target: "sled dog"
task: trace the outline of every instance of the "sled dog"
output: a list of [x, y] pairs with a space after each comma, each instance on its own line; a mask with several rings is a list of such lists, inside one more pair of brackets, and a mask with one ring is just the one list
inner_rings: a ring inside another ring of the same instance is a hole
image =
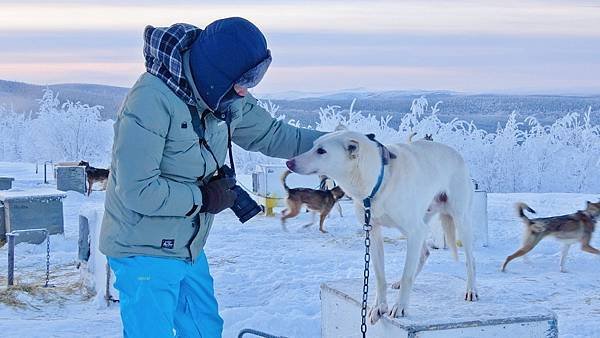
[[291, 188], [287, 185], [286, 180], [291, 171], [287, 170], [282, 174], [281, 180], [284, 188], [288, 195], [286, 202], [289, 208], [284, 210], [281, 219], [283, 229], [286, 230], [285, 222], [289, 218], [297, 216], [300, 212], [304, 204], [312, 213], [312, 222], [303, 227], [307, 227], [313, 224], [316, 213], [319, 212], [320, 216], [319, 230], [324, 233], [326, 232], [323, 226], [326, 218], [334, 206], [344, 195], [344, 191], [338, 186], [331, 189], [323, 189], [318, 190], [307, 188]]
[[[432, 141], [419, 140], [406, 144], [384, 145], [378, 142], [372, 134], [366, 135], [351, 131], [340, 131], [325, 135], [315, 141], [312, 149], [286, 162], [289, 169], [300, 174], [322, 174], [334, 179], [354, 202], [357, 217], [362, 224], [364, 213], [363, 200], [370, 195], [379, 178], [382, 165], [384, 169], [380, 188], [371, 201], [371, 257], [376, 279], [376, 300], [369, 312], [369, 321], [374, 324], [382, 315], [406, 316], [411, 288], [429, 254], [425, 241], [430, 228], [426, 225], [433, 215], [440, 214], [444, 231], [455, 258], [457, 257], [456, 231], [465, 250], [467, 276], [465, 300], [474, 301], [478, 298], [476, 288], [475, 263], [472, 251], [472, 234], [470, 212], [473, 189], [468, 169], [460, 154], [448, 146]], [[397, 297], [389, 310], [386, 294], [383, 239], [381, 231], [382, 226], [397, 228], [407, 237], [407, 251], [403, 274], [399, 282], [393, 284], [391, 288], [400, 289]]]
[[85, 166], [85, 171], [87, 179], [87, 195], [89, 196], [91, 193], [93, 184], [97, 182], [102, 184], [105, 191], [108, 178], [109, 174], [109, 169], [97, 168], [90, 166], [89, 162], [85, 161], [80, 161], [78, 166]]
[[521, 202], [516, 204], [517, 213], [525, 225], [524, 243], [522, 247], [512, 254], [507, 257], [502, 267], [502, 271], [505, 271], [507, 265], [511, 260], [524, 255], [530, 251], [544, 238], [551, 235], [563, 244], [562, 249], [560, 263], [560, 272], [566, 272], [565, 263], [568, 252], [572, 244], [579, 242], [583, 251], [595, 254], [600, 254], [600, 250], [593, 247], [590, 244], [592, 234], [595, 229], [595, 223], [600, 215], [600, 202], [594, 203], [587, 201], [585, 209], [566, 215], [531, 219], [526, 216], [524, 210], [534, 214], [536, 212], [526, 204]]

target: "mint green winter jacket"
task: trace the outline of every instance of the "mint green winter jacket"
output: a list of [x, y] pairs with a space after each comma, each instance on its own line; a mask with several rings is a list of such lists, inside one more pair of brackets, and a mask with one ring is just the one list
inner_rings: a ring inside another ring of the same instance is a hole
[[[199, 225], [192, 221], [198, 212], [186, 217], [195, 204], [200, 211], [202, 196], [198, 185], [211, 177], [218, 168], [225, 163], [227, 151], [227, 128], [225, 123], [217, 119], [210, 113], [206, 114], [204, 136], [219, 163], [215, 162], [205, 146], [199, 144], [199, 137], [194, 131], [188, 106], [158, 78], [145, 72], [130, 90], [118, 114], [114, 127], [114, 139], [111, 169], [107, 186], [104, 215], [100, 237], [100, 251], [109, 257], [122, 257], [140, 255], [169, 257], [194, 261], [203, 248], [212, 225], [214, 215], [205, 213], [199, 214]], [[248, 151], [257, 151], [272, 157], [289, 158], [308, 150], [322, 133], [312, 130], [295, 128], [281, 121], [275, 121], [250, 95], [235, 103], [236, 107], [232, 124], [232, 141]], [[206, 110], [206, 105], [193, 87], [199, 112]], [[188, 55], [184, 55], [184, 65], [187, 78], [192, 79], [187, 66]]]

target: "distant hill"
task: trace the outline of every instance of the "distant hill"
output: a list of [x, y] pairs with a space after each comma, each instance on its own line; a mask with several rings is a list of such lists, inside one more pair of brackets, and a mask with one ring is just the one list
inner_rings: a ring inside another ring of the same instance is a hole
[[[478, 127], [490, 131], [494, 131], [498, 123], [505, 124], [508, 114], [516, 110], [521, 117], [532, 115], [545, 123], [550, 123], [569, 112], [584, 112], [591, 106], [593, 111], [592, 122], [600, 124], [600, 95], [523, 95], [501, 94], [470, 94], [448, 91], [440, 91], [414, 90], [372, 91], [362, 88], [344, 90], [328, 92], [309, 92], [291, 91], [269, 94], [258, 94], [259, 98], [269, 99], [281, 107], [280, 111], [286, 118], [299, 120], [304, 124], [314, 124], [318, 119], [319, 108], [337, 104], [343, 110], [348, 110], [353, 99], [357, 99], [354, 109], [365, 114], [374, 114], [379, 116], [392, 115], [391, 125], [399, 124], [400, 117], [410, 109], [412, 100], [424, 95], [432, 105], [441, 100], [439, 116], [444, 122], [456, 118], [475, 122]], [[105, 107], [102, 112], [102, 117], [114, 119], [116, 113], [129, 88], [89, 84], [57, 84], [46, 86], [59, 93], [60, 100], [67, 99], [93, 105], [101, 105]], [[36, 99], [39, 99], [45, 86], [0, 80], [0, 105], [12, 106], [15, 112], [34, 112], [39, 108]]]
[[281, 107], [280, 112], [289, 118], [298, 119], [304, 123], [314, 124], [318, 119], [319, 108], [336, 105], [347, 111], [353, 99], [358, 98], [353, 110], [360, 111], [364, 114], [373, 114], [379, 116], [393, 115], [390, 125], [394, 126], [399, 123], [401, 116], [409, 111], [413, 100], [424, 95], [432, 107], [437, 101], [442, 101], [438, 115], [442, 121], [449, 121], [456, 118], [468, 121], [474, 121], [477, 126], [488, 131], [495, 131], [498, 123], [505, 124], [507, 117], [511, 112], [516, 111], [522, 120], [525, 116], [534, 116], [543, 123], [552, 123], [558, 118], [570, 112], [586, 112], [588, 107], [592, 107], [592, 122], [600, 125], [600, 96], [550, 95], [475, 94], [469, 94], [446, 91], [383, 91], [377, 92], [353, 90], [319, 94], [314, 93], [286, 92], [280, 96], [276, 94], [265, 95], [273, 102]]
[[127, 93], [129, 88], [102, 85], [88, 84], [56, 84], [47, 86], [30, 84], [19, 82], [0, 80], [0, 103], [8, 107], [12, 107], [15, 112], [27, 112], [31, 111], [36, 112], [38, 108], [38, 104], [36, 100], [42, 98], [43, 89], [48, 88], [58, 93], [61, 101], [65, 100], [78, 101], [91, 105], [100, 105], [105, 106], [101, 113], [104, 119], [114, 119], [116, 112]]

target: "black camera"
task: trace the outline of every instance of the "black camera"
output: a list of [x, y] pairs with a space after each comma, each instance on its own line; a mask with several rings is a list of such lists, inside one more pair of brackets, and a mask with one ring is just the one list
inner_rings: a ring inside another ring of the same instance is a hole
[[[264, 210], [252, 199], [246, 191], [236, 184], [231, 190], [236, 191], [237, 197], [232, 207], [230, 208], [238, 218], [241, 223], [244, 223]], [[225, 178], [235, 178], [236, 176], [234, 170], [224, 164], [218, 171], [218, 177]]]

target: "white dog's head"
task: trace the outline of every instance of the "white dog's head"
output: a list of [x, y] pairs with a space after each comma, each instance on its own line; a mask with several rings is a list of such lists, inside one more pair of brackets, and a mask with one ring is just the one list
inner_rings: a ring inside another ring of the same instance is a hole
[[[374, 139], [374, 135], [366, 135], [352, 131], [338, 131], [323, 136], [316, 140], [312, 149], [285, 162], [289, 169], [297, 173], [306, 175], [315, 174], [326, 175], [339, 183], [345, 191], [349, 185], [355, 185], [359, 182], [370, 183], [368, 177], [374, 176], [373, 181], [377, 177], [381, 164], [381, 154], [378, 143]], [[393, 154], [386, 153], [388, 157], [395, 158]], [[371, 173], [366, 175], [363, 173]]]

